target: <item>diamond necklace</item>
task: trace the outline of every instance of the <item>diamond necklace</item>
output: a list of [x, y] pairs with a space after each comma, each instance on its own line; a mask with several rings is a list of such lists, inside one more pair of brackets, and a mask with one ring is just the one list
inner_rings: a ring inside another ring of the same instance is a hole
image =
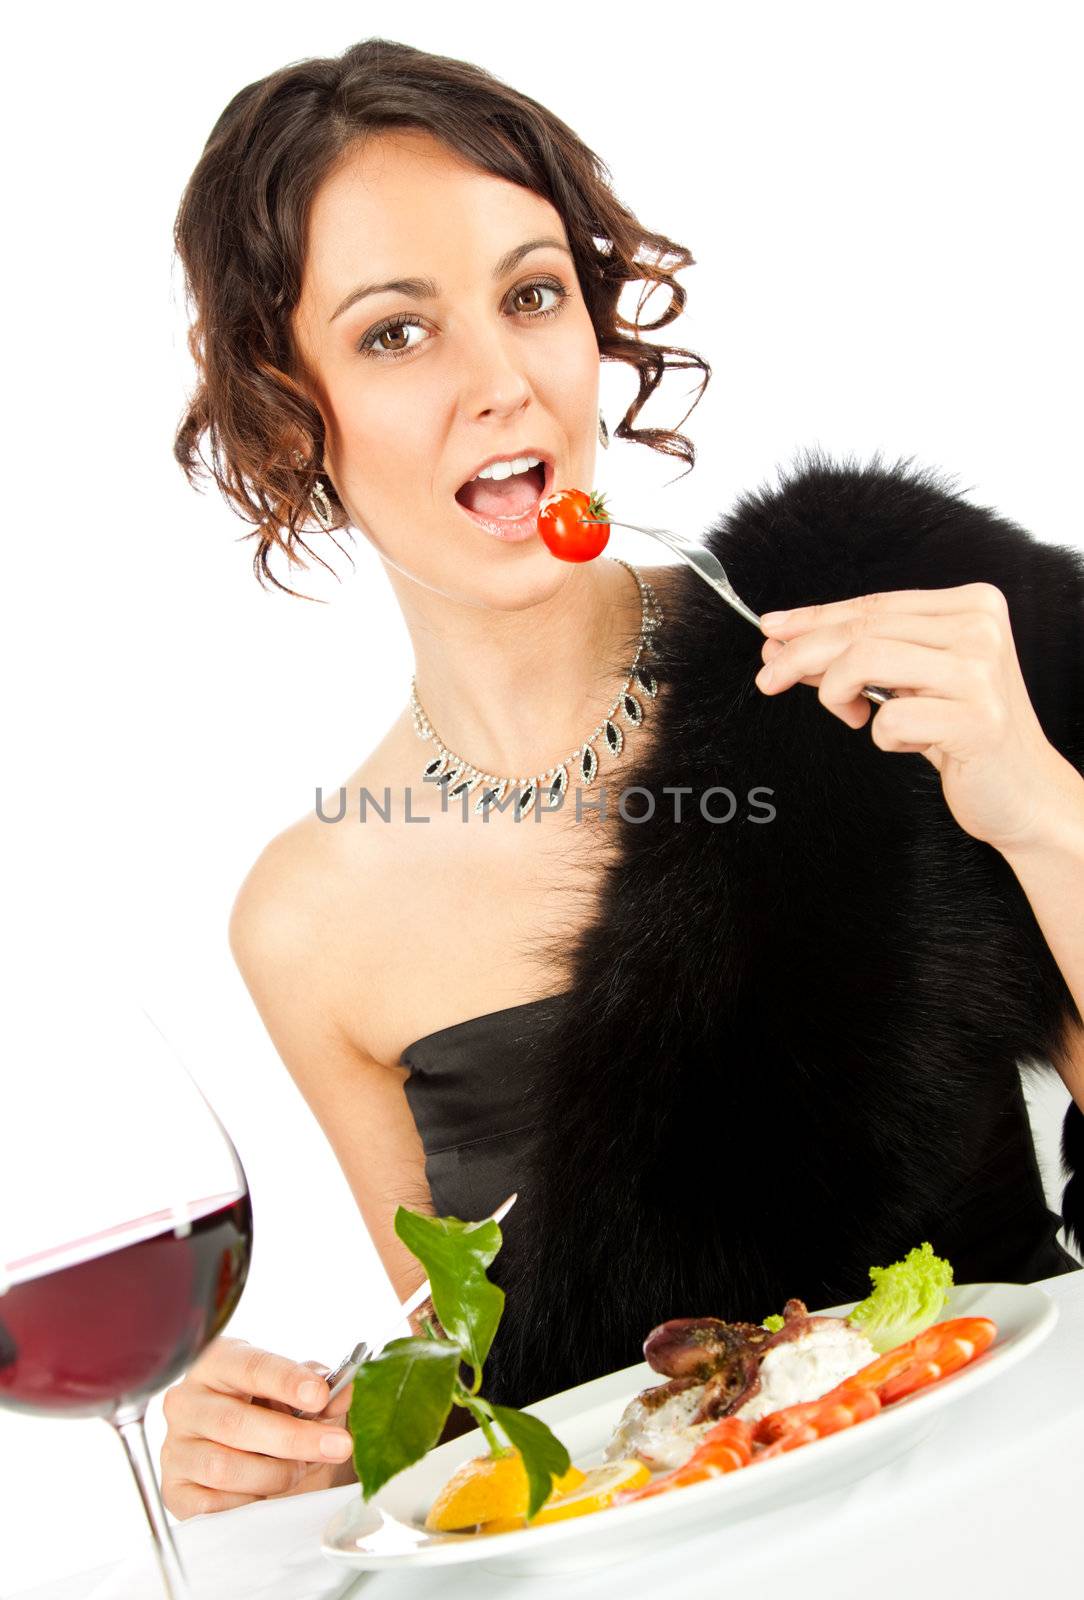
[[527, 815], [538, 803], [542, 809], [557, 809], [561, 804], [573, 771], [583, 787], [590, 787], [598, 773], [599, 759], [593, 745], [602, 736], [614, 757], [621, 753], [625, 736], [616, 718], [618, 711], [630, 727], [640, 727], [644, 714], [642, 703], [632, 691], [633, 682], [652, 700], [657, 696], [658, 682], [644, 658], [654, 652], [654, 637], [664, 617], [654, 588], [629, 561], [614, 557], [635, 577], [641, 597], [641, 626], [636, 651], [623, 686], [594, 730], [582, 744], [543, 773], [516, 778], [497, 775], [480, 770], [444, 745], [419, 701], [412, 676], [410, 700], [415, 731], [422, 740], [432, 740], [439, 753], [423, 768], [423, 778], [445, 788], [450, 798], [472, 793], [480, 784], [483, 790], [474, 803], [474, 812], [485, 814], [491, 804], [501, 805], [510, 789], [520, 789], [513, 808], [515, 816]]

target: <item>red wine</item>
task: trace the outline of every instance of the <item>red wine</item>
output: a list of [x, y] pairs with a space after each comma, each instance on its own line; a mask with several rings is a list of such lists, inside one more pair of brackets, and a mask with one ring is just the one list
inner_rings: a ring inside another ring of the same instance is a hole
[[171, 1212], [162, 1212], [7, 1266], [10, 1285], [0, 1296], [0, 1407], [69, 1416], [111, 1416], [118, 1407], [138, 1404], [176, 1379], [226, 1324], [240, 1297], [251, 1257], [252, 1223], [249, 1196], [245, 1193], [224, 1203], [221, 1197], [203, 1203], [179, 1228]]

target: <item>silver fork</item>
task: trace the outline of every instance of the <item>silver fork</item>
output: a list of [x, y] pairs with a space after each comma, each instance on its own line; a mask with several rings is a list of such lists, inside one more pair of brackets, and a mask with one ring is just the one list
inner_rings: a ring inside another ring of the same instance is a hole
[[[766, 632], [759, 617], [736, 593], [721, 563], [713, 553], [700, 544], [670, 530], [643, 527], [605, 518], [612, 525], [624, 527], [652, 537], [677, 554], [728, 604], [761, 632]], [[896, 690], [865, 685], [859, 692], [871, 702], [881, 704], [896, 696]], [[596, 518], [583, 518], [587, 522], [602, 521]]]

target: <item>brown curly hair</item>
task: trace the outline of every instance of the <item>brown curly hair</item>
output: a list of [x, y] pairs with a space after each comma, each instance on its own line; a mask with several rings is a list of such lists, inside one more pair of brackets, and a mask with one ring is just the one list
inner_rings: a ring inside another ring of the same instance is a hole
[[[381, 38], [369, 38], [336, 56], [293, 63], [241, 89], [221, 113], [185, 189], [173, 232], [192, 316], [188, 340], [198, 379], [175, 436], [174, 454], [192, 484], [210, 475], [259, 541], [252, 563], [258, 580], [295, 594], [270, 571], [269, 556], [280, 548], [291, 565], [307, 566], [299, 550], [328, 566], [301, 537], [324, 452], [323, 420], [305, 385], [305, 372], [291, 337], [290, 319], [301, 293], [308, 209], [323, 179], [349, 147], [380, 129], [407, 128], [427, 131], [481, 169], [538, 193], [556, 208], [564, 224], [602, 360], [624, 361], [638, 372], [639, 390], [614, 432], [694, 465], [692, 442], [675, 430], [632, 426], [668, 368], [697, 368], [702, 375], [693, 410], [710, 378], [709, 364], [689, 350], [640, 339], [676, 319], [687, 299], [674, 274], [695, 261], [689, 250], [645, 228], [613, 194], [607, 166], [552, 112], [475, 65]], [[638, 313], [659, 284], [670, 290], [669, 305], [655, 321], [641, 324]], [[617, 311], [622, 287], [629, 282], [643, 282], [634, 322]], [[331, 536], [348, 522], [332, 483], [324, 484], [332, 509]], [[199, 448], [207, 437], [209, 465]]]

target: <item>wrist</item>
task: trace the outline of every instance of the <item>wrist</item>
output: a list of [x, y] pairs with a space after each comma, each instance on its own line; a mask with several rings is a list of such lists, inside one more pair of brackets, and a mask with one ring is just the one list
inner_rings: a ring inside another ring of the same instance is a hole
[[1041, 799], [1030, 826], [1010, 839], [997, 844], [996, 848], [1010, 864], [1030, 858], [1066, 853], [1084, 860], [1084, 777], [1051, 746], [1051, 761], [1035, 779]]

